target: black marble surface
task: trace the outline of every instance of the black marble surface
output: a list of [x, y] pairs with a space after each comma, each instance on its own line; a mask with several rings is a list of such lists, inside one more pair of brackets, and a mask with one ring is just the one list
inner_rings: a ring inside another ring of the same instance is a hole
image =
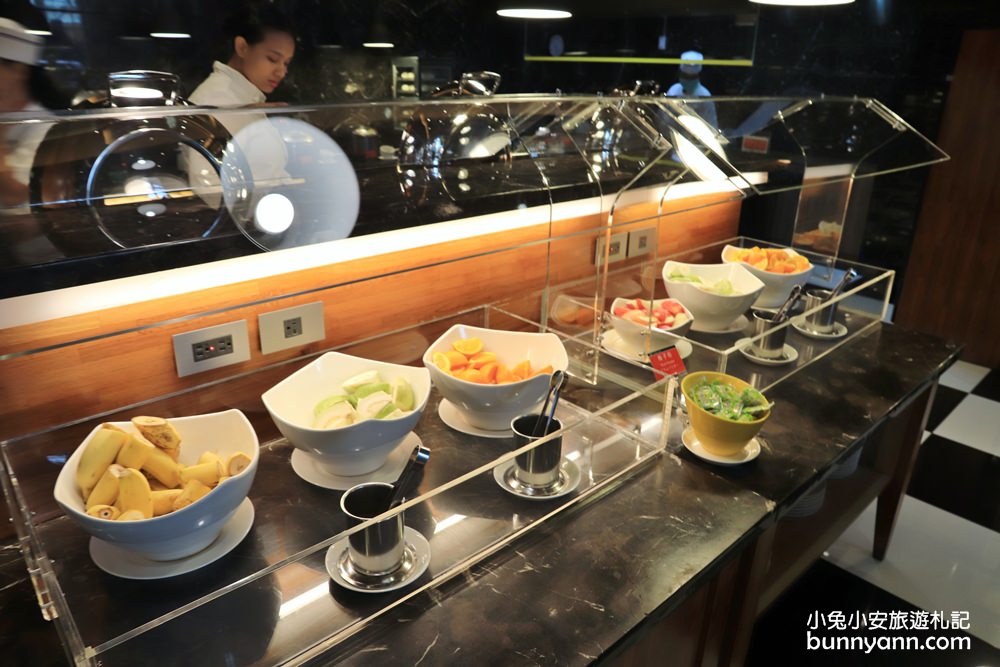
[[[935, 378], [957, 355], [958, 349], [935, 338], [887, 326], [849, 342], [842, 349], [802, 370], [769, 393], [778, 406], [762, 433], [768, 445], [757, 461], [739, 468], [719, 468], [681, 453], [659, 456], [624, 484], [609, 492], [600, 492], [441, 585], [394, 607], [315, 660], [317, 664], [339, 662], [350, 665], [475, 664], [588, 664], [598, 659], [653, 612], [670, 611], [715, 573], [723, 560], [755, 535], [755, 530], [773, 511], [787, 508], [896, 406]], [[385, 596], [361, 596], [330, 587], [331, 596], [319, 599], [319, 611], [280, 623], [275, 590], [288, 594], [297, 575], [312, 583], [323, 572], [319, 553], [194, 611], [181, 621], [108, 653], [107, 659], [160, 656], [166, 664], [181, 656], [180, 629], [198, 628], [197, 643], [215, 648], [211, 655], [240, 664], [273, 664], [296, 648], [296, 638], [322, 635], [332, 613], [363, 616], [381, 605]], [[13, 651], [38, 651], [51, 658], [58, 650], [49, 627], [27, 618], [0, 638]], [[242, 557], [274, 559], [257, 547], [264, 538], [255, 528], [256, 537], [239, 546], [226, 577], [237, 577]], [[3, 609], [30, 608], [23, 597], [31, 590], [22, 579], [0, 593]], [[325, 534], [338, 528], [302, 518], [277, 524], [292, 532]], [[160, 593], [173, 597], [184, 591], [157, 584]], [[123, 590], [148, 595], [151, 587], [127, 586]], [[269, 484], [273, 499], [280, 498], [280, 489]], [[284, 513], [280, 503], [263, 511]], [[252, 656], [236, 648], [253, 644]]]

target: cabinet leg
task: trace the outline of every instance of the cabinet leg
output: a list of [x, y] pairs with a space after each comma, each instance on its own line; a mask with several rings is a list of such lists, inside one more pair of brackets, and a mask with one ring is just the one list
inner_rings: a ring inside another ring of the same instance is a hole
[[891, 478], [878, 497], [873, 546], [873, 557], [880, 561], [884, 560], [898, 515], [901, 504], [909, 484], [922, 437], [937, 388], [937, 380], [912, 400], [895, 418], [900, 425], [898, 429], [892, 429], [892, 436], [899, 438], [899, 453], [896, 459]]

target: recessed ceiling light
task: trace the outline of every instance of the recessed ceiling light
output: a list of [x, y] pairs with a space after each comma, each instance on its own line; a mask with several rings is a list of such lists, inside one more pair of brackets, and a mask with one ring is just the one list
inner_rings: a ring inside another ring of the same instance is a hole
[[562, 10], [537, 8], [510, 8], [497, 10], [497, 14], [502, 17], [511, 18], [534, 19], [563, 19], [572, 17], [571, 12]]
[[394, 48], [394, 43], [390, 42], [365, 42], [361, 45], [368, 48]]
[[851, 4], [855, 0], [751, 0], [749, 1], [759, 4], [796, 7], [797, 6], [815, 6], [836, 5]]
[[170, 39], [187, 39], [191, 38], [191, 35], [187, 33], [177, 32], [151, 32], [150, 36], [155, 38]]

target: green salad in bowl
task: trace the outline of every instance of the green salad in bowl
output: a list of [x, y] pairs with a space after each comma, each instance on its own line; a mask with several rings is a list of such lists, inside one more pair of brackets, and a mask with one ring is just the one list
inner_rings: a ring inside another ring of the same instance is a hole
[[707, 412], [725, 419], [742, 422], [750, 422], [758, 420], [770, 410], [771, 405], [760, 392], [750, 387], [739, 389], [725, 382], [702, 377], [688, 391], [688, 396], [700, 407]]

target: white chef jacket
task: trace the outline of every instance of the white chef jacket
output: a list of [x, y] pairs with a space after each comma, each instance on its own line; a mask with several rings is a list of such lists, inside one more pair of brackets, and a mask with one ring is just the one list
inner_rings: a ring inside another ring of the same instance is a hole
[[[213, 115], [232, 135], [234, 144], [244, 155], [253, 175], [255, 195], [253, 199], [258, 199], [271, 187], [289, 178], [285, 169], [288, 158], [286, 146], [279, 133], [268, 120], [266, 113], [242, 111], [229, 113], [217, 112]], [[188, 98], [193, 104], [222, 107], [244, 107], [265, 102], [265, 94], [235, 69], [217, 60], [213, 65], [213, 71], [193, 92]], [[192, 184], [203, 198], [212, 205], [218, 205], [218, 199], [206, 193], [218, 189], [218, 182], [216, 174], [206, 172], [206, 165], [201, 157], [191, 153], [189, 157]]]

